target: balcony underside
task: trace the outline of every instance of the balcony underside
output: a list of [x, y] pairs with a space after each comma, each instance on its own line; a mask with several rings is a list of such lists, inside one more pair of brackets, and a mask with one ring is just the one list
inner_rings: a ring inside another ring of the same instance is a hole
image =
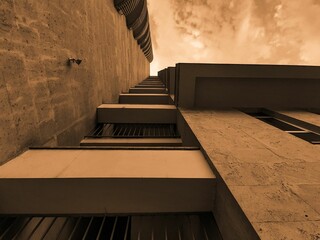
[[211, 211], [213, 207], [215, 186], [215, 177], [200, 151], [173, 150], [169, 151], [153, 150], [30, 150], [0, 167], [0, 214], [113, 214], [187, 212], [198, 212]]

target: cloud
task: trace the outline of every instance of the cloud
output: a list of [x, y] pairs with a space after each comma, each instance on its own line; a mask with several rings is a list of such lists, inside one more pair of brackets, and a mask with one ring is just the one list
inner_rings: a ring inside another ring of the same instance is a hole
[[250, 0], [237, 1], [233, 0], [218, 0], [214, 1], [206, 0], [148, 0], [150, 6], [151, 26], [151, 31], [155, 28], [157, 33], [152, 40], [157, 42], [154, 48], [155, 60], [151, 67], [154, 75], [157, 70], [174, 65], [178, 62], [211, 62], [234, 63], [261, 63], [284, 64], [301, 64], [320, 65], [320, 51], [318, 45], [320, 41], [320, 33], [318, 29], [320, 25], [320, 4], [314, 0], [295, 1], [279, 0], [262, 0], [258, 1]]

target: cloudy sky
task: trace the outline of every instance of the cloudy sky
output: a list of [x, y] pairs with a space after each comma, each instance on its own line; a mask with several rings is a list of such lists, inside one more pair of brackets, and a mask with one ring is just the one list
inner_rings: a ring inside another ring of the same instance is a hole
[[320, 0], [148, 0], [148, 5], [152, 36], [154, 59], [151, 65], [151, 74], [156, 74], [160, 70], [168, 66], [173, 66], [178, 62], [246, 63], [300, 64], [315, 65], [320, 65]]

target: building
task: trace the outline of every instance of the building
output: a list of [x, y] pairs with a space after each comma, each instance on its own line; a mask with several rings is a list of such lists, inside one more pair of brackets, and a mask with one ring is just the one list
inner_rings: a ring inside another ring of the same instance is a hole
[[[302, 66], [203, 64], [180, 63], [159, 72], [157, 76], [149, 77], [148, 64], [152, 59], [152, 49], [145, 0], [127, 1], [85, 1], [77, 3], [54, 1], [47, 3], [20, 3], [8, 1], [0, 4], [5, 14], [1, 29], [4, 33], [1, 42], [3, 60], [1, 104], [5, 110], [1, 117], [2, 145], [1, 157], [4, 164], [0, 166], [0, 237], [6, 239], [247, 239], [320, 239], [319, 225], [320, 167], [319, 143], [320, 139], [320, 95], [320, 67]], [[66, 57], [83, 60], [79, 66]]]

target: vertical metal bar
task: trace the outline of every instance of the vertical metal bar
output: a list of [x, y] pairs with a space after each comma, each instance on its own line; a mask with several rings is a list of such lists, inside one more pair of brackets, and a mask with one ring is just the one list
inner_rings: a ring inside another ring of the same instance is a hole
[[40, 221], [39, 221], [35, 227], [31, 232], [28, 238], [29, 240], [35, 232], [43, 221], [44, 219], [44, 217], [42, 217]]
[[99, 240], [102, 232], [103, 228], [106, 218], [106, 216], [104, 216], [100, 227], [98, 233], [96, 240]]
[[90, 136], [94, 136], [96, 131], [97, 131], [97, 124], [90, 132], [89, 134]]
[[136, 137], [136, 129], [137, 129], [135, 124], [134, 126], [133, 137]]
[[95, 129], [94, 127], [93, 135], [97, 135], [98, 131], [99, 133], [100, 125], [96, 125]]
[[178, 234], [179, 240], [182, 240], [180, 228], [178, 225]]
[[120, 125], [119, 128], [118, 136], [122, 136], [123, 134], [124, 129], [123, 125]]
[[125, 136], [130, 136], [131, 129], [131, 125], [127, 124], [126, 127], [126, 132]]
[[124, 130], [123, 131], [122, 136], [126, 136], [126, 135], [128, 131], [128, 127], [129, 126], [125, 125], [123, 127]]
[[168, 237], [167, 226], [165, 228], [165, 240], [168, 240]]
[[80, 222], [82, 218], [83, 217], [79, 217], [70, 235], [68, 239], [71, 240], [76, 231], [77, 228], [80, 223]]
[[[110, 240], [114, 240], [113, 239], [115, 232], [116, 227], [118, 219], [118, 217], [116, 216], [113, 226], [112, 232], [110, 238]], [[115, 240], [117, 240], [116, 238]]]
[[206, 239], [206, 240], [210, 240], [209, 239], [205, 226], [201, 223], [200, 223], [202, 227], [203, 233], [204, 231], [204, 235]]
[[134, 136], [135, 130], [135, 124], [131, 124], [130, 129], [130, 136]]
[[153, 127], [149, 126], [148, 127], [148, 136], [151, 136], [151, 133], [152, 129], [151, 128]]
[[124, 240], [126, 240], [128, 236], [129, 227], [130, 221], [130, 216], [128, 216], [126, 226], [124, 237]]
[[170, 134], [173, 136], [175, 136], [175, 131], [174, 133], [173, 125], [170, 125]]
[[133, 125], [130, 125], [129, 129], [128, 136], [132, 136], [133, 135], [134, 127]]
[[129, 135], [130, 129], [130, 125], [126, 124], [125, 127], [125, 131], [123, 136], [125, 137]]
[[57, 218], [58, 217], [55, 217], [49, 226], [46, 230], [41, 238], [42, 239], [44, 239], [47, 234], [55, 222]]
[[26, 221], [25, 222], [22, 226], [21, 224], [21, 227], [19, 229], [12, 238], [12, 240], [16, 239], [23, 230], [27, 224], [31, 221], [32, 218], [31, 217]]
[[190, 218], [190, 215], [188, 215], [188, 219], [190, 226], [191, 233], [192, 237], [193, 240], [197, 240], [195, 239], [194, 230], [192, 224], [192, 222]]
[[103, 131], [103, 127], [100, 127], [98, 132], [97, 132], [96, 136], [101, 136], [101, 135]]
[[3, 239], [4, 237], [11, 229], [15, 224], [17, 221], [18, 223], [18, 218], [17, 218], [13, 221], [12, 221], [10, 225], [5, 229], [4, 230], [0, 236], [0, 239]]
[[66, 218], [65, 221], [62, 226], [59, 232], [57, 239], [59, 239], [59, 238], [65, 227], [67, 223], [70, 219], [71, 218]]
[[118, 131], [118, 125], [113, 124], [115, 125], [113, 125], [113, 130], [112, 137], [116, 136]]
[[85, 240], [89, 231], [90, 228], [94, 218], [95, 217], [91, 217], [90, 221], [87, 227], [82, 239]]
[[[167, 137], [168, 135], [168, 127], [163, 126], [165, 127], [163, 127], [164, 136]], [[170, 135], [169, 134], [169, 136], [170, 136]]]
[[102, 136], [109, 136], [111, 131], [111, 124], [104, 124], [104, 126]]
[[142, 128], [140, 124], [139, 126], [139, 136], [144, 136], [144, 133]]

